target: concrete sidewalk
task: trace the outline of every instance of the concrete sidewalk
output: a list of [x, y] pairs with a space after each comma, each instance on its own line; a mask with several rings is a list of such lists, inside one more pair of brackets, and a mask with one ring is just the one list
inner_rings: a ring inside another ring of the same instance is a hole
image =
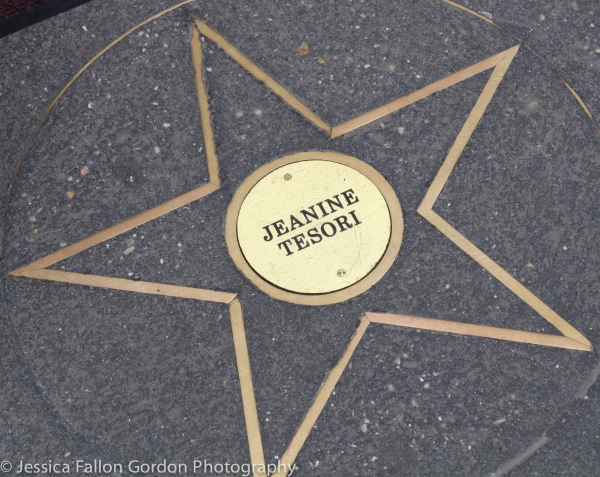
[[[553, 335], [561, 333], [416, 211], [491, 75], [484, 71], [335, 139], [300, 115], [208, 38], [203, 38], [204, 74], [220, 171], [219, 189], [48, 266], [50, 280], [6, 275], [6, 307], [0, 330], [0, 458], [2, 471], [13, 476], [24, 465], [23, 473], [93, 475], [248, 475], [263, 465], [293, 464], [297, 476], [597, 476], [600, 465], [600, 394], [595, 380], [600, 370], [596, 353], [372, 323], [348, 355], [364, 312], [391, 313]], [[190, 45], [192, 16], [200, 18], [332, 127], [520, 44], [518, 51], [432, 209], [598, 348], [600, 340], [598, 317], [600, 132], [563, 80], [577, 92], [592, 116], [600, 117], [600, 9], [596, 3], [468, 1], [469, 12], [440, 0], [417, 2], [212, 2], [193, 0], [145, 24], [107, 50], [74, 81], [42, 123], [14, 183], [3, 244], [3, 265], [5, 274], [205, 185], [211, 180], [202, 128]], [[296, 151], [334, 151], [358, 158], [375, 168], [394, 189], [404, 212], [404, 237], [398, 256], [385, 276], [366, 292], [338, 304], [308, 307], [277, 300], [260, 291], [239, 271], [229, 255], [224, 236], [225, 215], [237, 187], [260, 166]], [[1, 177], [6, 191], [17, 159], [47, 107], [76, 73], [104, 47], [132, 27], [178, 2], [96, 0], [0, 40]], [[237, 298], [210, 301], [127, 291], [148, 283], [235, 294]], [[301, 425], [331, 372], [344, 356], [350, 357], [313, 427]], [[256, 406], [246, 392], [240, 333], [244, 329]], [[62, 272], [120, 279], [82, 285], [57, 281]]]

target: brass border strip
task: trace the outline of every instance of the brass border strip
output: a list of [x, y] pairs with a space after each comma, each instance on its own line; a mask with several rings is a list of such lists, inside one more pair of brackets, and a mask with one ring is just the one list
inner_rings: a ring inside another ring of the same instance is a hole
[[[353, 157], [338, 153], [327, 151], [308, 151], [285, 156], [262, 166], [245, 179], [243, 183], [237, 188], [227, 211], [225, 226], [225, 238], [230, 256], [240, 271], [255, 285], [270, 296], [283, 301], [305, 305], [317, 306], [338, 303], [349, 299], [367, 290], [381, 279], [392, 265], [399, 251], [402, 241], [404, 226], [401, 207], [394, 190], [380, 173], [368, 164]], [[271, 172], [287, 164], [315, 159], [336, 162], [352, 168], [361, 173], [374, 183], [384, 197], [390, 213], [392, 229], [389, 242], [385, 253], [374, 269], [362, 279], [350, 286], [335, 292], [320, 294], [303, 294], [295, 293], [276, 287], [262, 278], [247, 262], [241, 250], [237, 236], [237, 220], [241, 206], [247, 194], [258, 181]]]
[[450, 150], [445, 160], [417, 210], [428, 210], [432, 208], [466, 145], [478, 124], [518, 50], [519, 44], [509, 50], [507, 55], [496, 66], [472, 110], [469, 115]]
[[32, 270], [45, 268], [119, 235], [136, 227], [201, 198], [219, 189], [218, 185], [209, 183], [182, 195], [177, 197], [115, 225], [88, 237], [82, 240], [41, 258], [8, 273], [10, 275], [23, 275], [23, 272]]
[[381, 118], [431, 95], [465, 80], [497, 65], [508, 56], [514, 56], [519, 47], [516, 46], [481, 61], [432, 83], [407, 95], [403, 96], [359, 116], [333, 127], [331, 135], [332, 139], [359, 128], [371, 122]]
[[255, 477], [266, 476], [265, 472], [258, 472], [254, 466], [265, 469], [265, 461], [257, 407], [252, 379], [250, 361], [243, 319], [241, 304], [239, 299], [235, 298], [229, 305], [230, 314], [233, 336], [241, 393], [251, 460], [253, 467], [253, 472]]
[[39, 269], [25, 271], [12, 274], [18, 276], [95, 287], [105, 288], [149, 294], [184, 298], [228, 304], [237, 297], [237, 294], [210, 290], [151, 282], [140, 281], [118, 278], [69, 272], [58, 270]]
[[485, 269], [493, 276], [545, 319], [566, 336], [587, 346], [591, 346], [590, 341], [581, 333], [559, 315], [517, 280], [460, 233], [433, 210], [418, 211], [422, 216], [438, 229], [443, 234]]
[[201, 123], [208, 166], [209, 176], [210, 182], [220, 186], [218, 157], [217, 159], [209, 102], [203, 76], [203, 54], [199, 31], [192, 22], [191, 26], [192, 32], [192, 37], [190, 41], [192, 54], [192, 61], [195, 72], [195, 80], [201, 119]]
[[[300, 425], [281, 459], [281, 464], [285, 465], [288, 469], [293, 465], [300, 451], [309, 435], [335, 387], [370, 323], [368, 316], [363, 316], [355, 332], [341, 358], [331, 371], [316, 396], [311, 406]], [[285, 477], [286, 471], [274, 473], [272, 477]]]
[[472, 110], [464, 124], [435, 178], [425, 195], [417, 211], [423, 217], [516, 295], [566, 336], [587, 346], [591, 346], [589, 340], [530, 291], [455, 229], [432, 209], [465, 147], [482, 117], [493, 96], [518, 50], [517, 46], [509, 50], [509, 54], [496, 66]]
[[458, 322], [405, 315], [367, 312], [367, 316], [371, 322], [390, 325], [449, 333], [517, 342], [538, 345], [593, 352], [593, 346], [583, 344], [577, 340], [562, 336], [531, 332]]
[[273, 78], [218, 33], [201, 20], [197, 18], [193, 18], [196, 24], [201, 33], [221, 47], [225, 52], [228, 55], [257, 79], [262, 82], [271, 90], [306, 119], [314, 125], [328, 134], [331, 134], [331, 126], [324, 121]]

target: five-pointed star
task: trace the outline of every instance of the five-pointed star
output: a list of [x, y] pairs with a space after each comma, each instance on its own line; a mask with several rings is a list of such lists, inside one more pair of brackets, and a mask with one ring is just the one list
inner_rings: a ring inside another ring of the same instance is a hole
[[[551, 335], [403, 315], [373, 313], [366, 311], [355, 334], [337, 365], [332, 369], [281, 460], [284, 465], [292, 465], [368, 326], [372, 322], [565, 348], [592, 351], [592, 345], [585, 337], [479, 249], [434, 211], [433, 206], [519, 48], [518, 46], [494, 55], [416, 91], [332, 128], [219, 34], [197, 18], [192, 28], [191, 46], [206, 155], [208, 163], [210, 181], [206, 184], [125, 221], [10, 272], [10, 275], [144, 293], [217, 302], [229, 305], [237, 364], [252, 463], [257, 465], [254, 475], [264, 475], [265, 463], [241, 306], [236, 294], [211, 290], [85, 274], [49, 269], [52, 265], [212, 193], [220, 188], [219, 168], [212, 128], [208, 97], [203, 80], [201, 34], [218, 44], [226, 53], [315, 126], [327, 133], [332, 139], [392, 113], [432, 94], [489, 69], [493, 68], [492, 74], [468, 117], [417, 211], [442, 233], [561, 332], [563, 336]], [[109, 48], [147, 22], [192, 0], [188, 0], [156, 15], [130, 30], [94, 57], [67, 85], [44, 113], [43, 120], [72, 82], [94, 61]]]

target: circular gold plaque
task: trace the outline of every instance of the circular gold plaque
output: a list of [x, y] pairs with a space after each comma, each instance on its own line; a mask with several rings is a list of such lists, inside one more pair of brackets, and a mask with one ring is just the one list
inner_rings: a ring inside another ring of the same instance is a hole
[[403, 223], [400, 205], [392, 188], [376, 170], [358, 159], [338, 153], [315, 151], [290, 155], [263, 166], [247, 178], [238, 189], [228, 210], [226, 224], [226, 239], [231, 256], [242, 272], [263, 291], [276, 298], [295, 303], [318, 305], [340, 302], [362, 293], [380, 279], [390, 267], [398, 252], [402, 239]]

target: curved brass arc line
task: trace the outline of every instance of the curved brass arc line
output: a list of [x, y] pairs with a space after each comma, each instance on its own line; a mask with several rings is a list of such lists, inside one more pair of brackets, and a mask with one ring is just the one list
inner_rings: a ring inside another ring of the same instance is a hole
[[26, 154], [32, 142], [44, 121], [50, 112], [54, 107], [58, 101], [68, 89], [83, 72], [105, 53], [114, 46], [129, 35], [144, 25], [165, 14], [195, 0], [185, 0], [154, 15], [128, 30], [101, 50], [78, 71], [56, 96], [43, 113], [34, 130], [27, 140], [22, 153], [13, 172], [12, 180], [14, 180]]
[[519, 37], [505, 27], [463, 5], [457, 3], [451, 0], [441, 0], [441, 1], [475, 16], [485, 21], [519, 41], [523, 47], [527, 49], [550, 68], [566, 86], [576, 99], [592, 122], [598, 133], [600, 134], [600, 125], [586, 104], [577, 92], [557, 69], [549, 61], [544, 58]]
[[569, 83], [565, 80], [563, 76], [559, 74], [559, 77], [564, 84], [575, 97], [578, 102], [582, 107], [588, 116], [592, 121], [598, 132], [600, 135], [600, 124], [598, 123], [586, 104], [585, 103], [580, 96]]
[[468, 13], [472, 14], [485, 21], [500, 29], [502, 28], [492, 20], [491, 19], [460, 4], [454, 2], [450, 0], [441, 0], [444, 2], [455, 7], [468, 12]]
[[[0, 219], [0, 268], [4, 268], [2, 260], [3, 254], [3, 242], [9, 205], [15, 181], [24, 159], [46, 118], [59, 100], [74, 82], [86, 69], [111, 48], [133, 32], [149, 22], [194, 0], [184, 0], [184, 1], [166, 9], [154, 15], [128, 30], [101, 50], [78, 71], [62, 89], [48, 106], [42, 115], [26, 142], [14, 168], [7, 192], [4, 205]], [[1, 285], [2, 291], [4, 288], [4, 284], [2, 281]]]

